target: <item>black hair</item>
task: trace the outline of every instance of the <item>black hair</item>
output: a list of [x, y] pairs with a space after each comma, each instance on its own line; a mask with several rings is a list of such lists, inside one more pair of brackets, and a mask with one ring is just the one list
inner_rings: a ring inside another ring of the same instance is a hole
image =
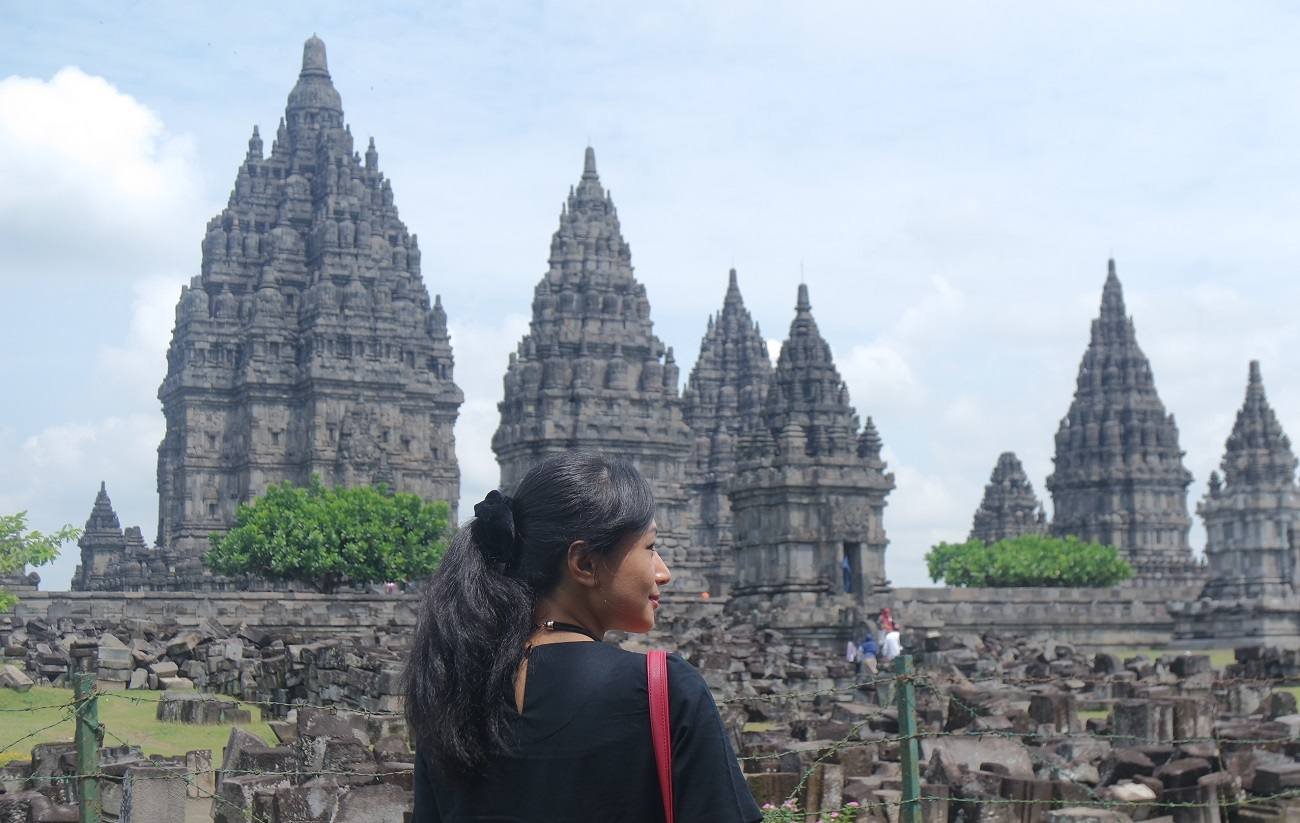
[[587, 452], [567, 452], [550, 456], [528, 471], [511, 498], [495, 490], [475, 507], [475, 518], [456, 534], [427, 587], [405, 675], [405, 711], [415, 742], [441, 772], [469, 776], [480, 773], [489, 757], [509, 748], [507, 717], [513, 706], [515, 678], [533, 630], [533, 607], [559, 583], [571, 543], [584, 540], [593, 554], [608, 554], [628, 537], [644, 532], [654, 520], [655, 502], [650, 486], [630, 462]]

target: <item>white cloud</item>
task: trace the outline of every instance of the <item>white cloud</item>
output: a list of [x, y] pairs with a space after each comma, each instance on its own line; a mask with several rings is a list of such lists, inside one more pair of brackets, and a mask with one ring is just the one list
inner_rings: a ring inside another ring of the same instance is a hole
[[[169, 131], [158, 114], [105, 79], [68, 66], [47, 79], [12, 76], [0, 80], [0, 240], [0, 282], [14, 311], [5, 328], [5, 348], [41, 357], [40, 384], [22, 387], [23, 403], [11, 408], [0, 436], [0, 511], [29, 510], [33, 526], [47, 531], [67, 522], [82, 525], [103, 479], [124, 525], [140, 525], [151, 540], [156, 510], [155, 461], [164, 426], [155, 395], [164, 370], [165, 352], [180, 284], [196, 271], [205, 210], [192, 138]], [[78, 559], [72, 546], [51, 566], [41, 570], [45, 588], [66, 588]]]
[[886, 343], [880, 342], [854, 346], [838, 364], [845, 382], [849, 387], [853, 403], [860, 414], [878, 414], [894, 410], [903, 411], [914, 408], [924, 400], [926, 393], [903, 352]]
[[[48, 531], [68, 522], [80, 527], [89, 513], [100, 481], [104, 481], [124, 526], [140, 525], [149, 541], [152, 537], [154, 504], [153, 478], [156, 450], [164, 431], [161, 414], [137, 414], [94, 421], [55, 424], [20, 439], [11, 432], [0, 432], [0, 464], [6, 467], [5, 476], [0, 479], [0, 512], [28, 511], [31, 526]], [[79, 558], [75, 546], [65, 546], [62, 554], [51, 565], [38, 569], [46, 589], [66, 589]]]
[[0, 80], [0, 179], [7, 181], [0, 191], [0, 283], [12, 277], [29, 277], [34, 267], [44, 276], [56, 273], [128, 277], [137, 272], [114, 268], [116, 264], [147, 264], [197, 246], [202, 224], [195, 209], [199, 186], [191, 137], [169, 133], [157, 114], [104, 79], [67, 66], [49, 80], [12, 76]]
[[890, 542], [886, 563], [888, 577], [899, 585], [925, 585], [929, 583], [924, 560], [925, 553], [936, 542], [962, 540], [969, 529], [969, 518], [973, 512], [965, 510], [963, 494], [952, 487], [953, 478], [925, 472], [912, 465], [898, 462], [891, 449], [885, 448], [884, 455], [896, 480], [896, 489], [889, 495], [885, 518], [885, 526]]

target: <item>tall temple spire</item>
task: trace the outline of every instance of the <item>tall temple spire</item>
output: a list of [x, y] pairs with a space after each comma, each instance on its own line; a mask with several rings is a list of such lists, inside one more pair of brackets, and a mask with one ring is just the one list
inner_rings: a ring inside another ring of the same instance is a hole
[[743, 300], [735, 268], [730, 269], [722, 310], [709, 316], [699, 352], [682, 397], [684, 419], [690, 427], [694, 443], [687, 469], [689, 497], [694, 515], [694, 550], [709, 555], [710, 590], [714, 595], [725, 594], [735, 571], [731, 548], [733, 525], [725, 488], [736, 467], [735, 444], [748, 422], [760, 416], [772, 370], [765, 343]]
[[212, 535], [231, 526], [238, 505], [262, 493], [270, 482], [306, 483], [315, 475], [332, 485], [352, 486], [390, 480], [393, 489], [451, 503], [453, 518], [460, 488], [452, 431], [463, 396], [453, 380], [454, 363], [441, 306], [434, 306], [422, 275], [419, 243], [398, 216], [390, 181], [380, 172], [372, 143], [363, 159], [357, 152], [329, 72], [324, 42], [313, 35], [303, 46], [301, 67], [269, 156], [262, 156], [260, 136], [255, 130], [226, 207], [208, 222], [199, 272], [182, 291], [160, 396], [168, 424], [158, 463], [159, 513], [158, 546], [171, 557], [170, 585], [205, 585], [210, 578], [201, 561]]
[[835, 365], [829, 345], [822, 336], [812, 313], [807, 284], [799, 284], [794, 315], [788, 337], [782, 346], [767, 394], [762, 423], [776, 439], [783, 428], [792, 424], [800, 428], [807, 439], [808, 454], [855, 454], [859, 422], [856, 413], [848, 403], [846, 387]]
[[501, 468], [501, 487], [511, 490], [541, 457], [564, 450], [587, 449], [622, 455], [634, 462], [655, 490], [660, 544], [675, 573], [671, 593], [694, 595], [707, 589], [696, 557], [687, 554], [686, 498], [681, 469], [690, 451], [690, 432], [682, 418], [677, 367], [653, 329], [646, 289], [633, 275], [630, 247], [623, 237], [616, 209], [596, 174], [594, 150], [586, 148], [579, 184], [571, 190], [551, 242], [547, 271], [534, 290], [530, 328], [509, 361], [503, 383], [499, 425], [491, 443]]
[[1233, 429], [1226, 442], [1225, 453], [1221, 462], [1224, 484], [1230, 491], [1240, 486], [1271, 485], [1292, 485], [1296, 476], [1297, 462], [1290, 443], [1266, 397], [1258, 360], [1250, 362], [1245, 400], [1236, 417]]
[[1042, 534], [1046, 529], [1042, 506], [1036, 495], [1019, 459], [1014, 452], [1004, 452], [999, 457], [986, 487], [982, 501], [974, 516], [970, 539], [991, 543], [1028, 534]]
[[737, 447], [737, 469], [728, 489], [735, 525], [736, 575], [732, 596], [738, 608], [752, 608], [765, 615], [759, 622], [840, 647], [853, 629], [829, 637], [817, 624], [849, 627], [860, 621], [867, 599], [886, 590], [884, 509], [886, 497], [895, 485], [880, 456], [880, 439], [873, 425], [862, 430], [828, 345], [813, 319], [807, 284], [799, 284], [793, 321], [772, 374], [761, 414], [750, 421]]
[[[1263, 606], [1256, 598], [1278, 598], [1291, 603], [1300, 587], [1300, 488], [1296, 481], [1297, 460], [1290, 443], [1266, 397], [1258, 361], [1250, 361], [1245, 398], [1226, 442], [1221, 465], [1223, 476], [1212, 472], [1206, 494], [1196, 508], [1205, 523], [1207, 541], [1205, 552], [1210, 576], [1197, 603], [1182, 616], [1192, 618], [1192, 628], [1180, 622], [1180, 630], [1202, 636], [1227, 637], [1242, 618]], [[1270, 634], [1277, 615], [1256, 613], [1249, 619], [1262, 635]]]
[[1057, 432], [1053, 474], [1046, 480], [1054, 502], [1053, 533], [1118, 546], [1137, 570], [1138, 584], [1190, 580], [1200, 573], [1191, 561], [1186, 491], [1192, 477], [1183, 465], [1177, 426], [1157, 394], [1150, 364], [1137, 342], [1133, 322], [1126, 314], [1121, 285], [1112, 259], [1108, 266], [1099, 315], [1092, 322], [1090, 340], [1079, 367], [1074, 398]]

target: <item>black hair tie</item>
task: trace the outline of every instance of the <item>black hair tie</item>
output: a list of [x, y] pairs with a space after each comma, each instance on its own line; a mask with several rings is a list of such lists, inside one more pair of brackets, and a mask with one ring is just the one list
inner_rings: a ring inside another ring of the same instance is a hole
[[491, 490], [483, 500], [474, 506], [475, 519], [471, 527], [473, 539], [487, 561], [510, 567], [515, 561], [517, 537], [512, 507], [512, 498], [496, 490]]

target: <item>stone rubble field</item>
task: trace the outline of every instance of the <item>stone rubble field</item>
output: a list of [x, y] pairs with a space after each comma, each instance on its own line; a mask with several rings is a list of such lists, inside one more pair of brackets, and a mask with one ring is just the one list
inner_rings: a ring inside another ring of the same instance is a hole
[[[1300, 815], [1300, 719], [1292, 686], [1300, 682], [1300, 654], [1255, 646], [1237, 650], [1234, 662], [1217, 671], [1206, 654], [1170, 654], [1154, 659], [1085, 652], [1069, 645], [1018, 638], [931, 634], [906, 638], [914, 663], [924, 818], [933, 821], [1070, 820], [1283, 821]], [[223, 694], [261, 705], [276, 739], [275, 746], [233, 728], [221, 757], [202, 750], [171, 758], [148, 756], [130, 742], [102, 750], [106, 820], [183, 820], [185, 804], [207, 797], [214, 822], [233, 823], [253, 817], [266, 823], [402, 823], [411, 802], [412, 753], [399, 703], [405, 638], [380, 634], [368, 639], [318, 639], [210, 624], [194, 631], [139, 621], [109, 625], [67, 618], [54, 625], [34, 620], [0, 629], [5, 665], [0, 681], [11, 689], [66, 682], [69, 669], [90, 670], [121, 690], [100, 700], [128, 699], [134, 690], [164, 690], [156, 710], [159, 723], [227, 724], [241, 720], [244, 709], [209, 695]], [[625, 648], [671, 647], [701, 669], [713, 691], [757, 800], [778, 805], [792, 795], [807, 813], [828, 813], [856, 801], [860, 819], [896, 822], [902, 793], [901, 739], [893, 675], [855, 675], [851, 665], [820, 647], [734, 617], [679, 621], [647, 638], [621, 639]], [[75, 821], [75, 762], [70, 742], [35, 745], [30, 759], [0, 768], [0, 821]]]

